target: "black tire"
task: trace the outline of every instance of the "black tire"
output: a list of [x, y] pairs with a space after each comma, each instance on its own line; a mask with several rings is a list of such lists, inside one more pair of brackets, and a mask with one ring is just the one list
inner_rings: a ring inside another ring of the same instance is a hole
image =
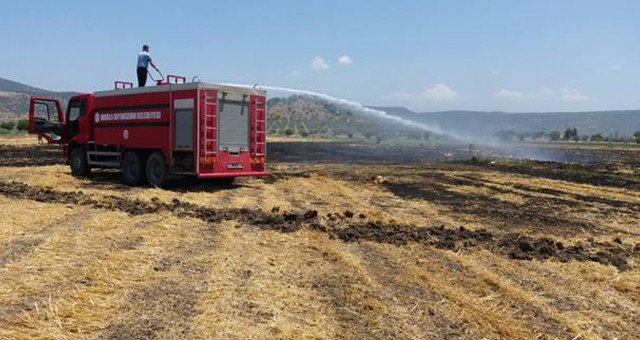
[[135, 186], [140, 184], [145, 178], [145, 174], [144, 159], [140, 153], [135, 151], [127, 151], [124, 156], [121, 163], [121, 169], [124, 183], [130, 186]]
[[89, 175], [92, 170], [88, 164], [87, 154], [85, 148], [82, 146], [77, 146], [72, 149], [69, 158], [69, 162], [72, 176], [79, 177], [85, 177]]
[[148, 183], [152, 186], [161, 187], [166, 181], [169, 169], [167, 164], [166, 164], [164, 155], [160, 152], [156, 151], [147, 159], [146, 166], [146, 175]]

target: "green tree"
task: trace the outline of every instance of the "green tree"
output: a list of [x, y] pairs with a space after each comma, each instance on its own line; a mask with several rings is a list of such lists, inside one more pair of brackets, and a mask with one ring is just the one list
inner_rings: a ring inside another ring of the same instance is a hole
[[309, 132], [308, 132], [305, 130], [304, 130], [300, 132], [300, 135], [303, 137], [307, 137], [309, 136]]
[[576, 141], [580, 138], [578, 136], [577, 129], [576, 128], [570, 129], [572, 128], [569, 128], [564, 131], [562, 138], [562, 139], [566, 141], [572, 140]]
[[635, 137], [636, 141], [636, 143], [640, 143], [640, 131], [638, 131], [634, 133], [633, 136]]
[[13, 121], [8, 121], [0, 123], [0, 128], [7, 130], [13, 130], [15, 126], [15, 122]]
[[560, 131], [555, 130], [550, 132], [549, 137], [551, 141], [556, 141], [560, 140], [560, 139], [562, 135]]
[[604, 141], [605, 139], [603, 135], [599, 133], [591, 136], [590, 139], [592, 141]]
[[291, 129], [286, 129], [284, 132], [286, 136], [290, 136], [294, 134], [294, 131]]
[[17, 124], [17, 129], [20, 131], [27, 131], [29, 127], [29, 120], [27, 119], [20, 119]]

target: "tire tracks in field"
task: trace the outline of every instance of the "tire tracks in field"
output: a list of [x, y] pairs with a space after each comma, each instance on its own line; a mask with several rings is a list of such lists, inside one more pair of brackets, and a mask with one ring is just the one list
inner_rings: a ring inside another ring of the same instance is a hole
[[512, 229], [514, 225], [527, 227], [534, 230], [551, 227], [562, 229], [563, 233], [570, 235], [582, 234], [585, 230], [590, 233], [598, 232], [598, 228], [590, 222], [568, 219], [557, 215], [557, 210], [546, 208], [539, 202], [531, 204], [520, 204], [508, 202], [484, 195], [472, 193], [461, 193], [447, 189], [444, 184], [435, 182], [423, 183], [399, 182], [387, 182], [382, 185], [398, 197], [406, 199], [420, 199], [446, 207], [453, 212], [475, 216], [492, 223], [497, 224], [505, 228]]
[[[540, 310], [524, 302], [505, 295], [489, 283], [479, 280], [476, 274], [458, 263], [440, 255], [436, 252], [420, 252], [421, 258], [417, 260], [400, 258], [390, 255], [386, 249], [373, 244], [364, 244], [357, 248], [367, 263], [373, 276], [384, 282], [393, 282], [386, 286], [402, 295], [409, 298], [402, 301], [409, 304], [413, 303], [433, 321], [437, 323], [439, 333], [437, 338], [450, 338], [471, 333], [473, 338], [490, 338], [501, 337], [525, 339], [533, 338], [535, 333], [560, 334], [567, 337], [571, 337], [564, 326], [557, 320], [547, 316]], [[496, 294], [501, 294], [509, 299], [500, 307], [492, 305], [490, 297]], [[540, 329], [529, 316], [533, 316], [544, 321], [545, 329]], [[449, 273], [444, 277], [438, 274]], [[505, 308], [511, 311], [504, 313]]]
[[202, 295], [206, 292], [211, 267], [198, 262], [197, 258], [214, 249], [216, 234], [215, 230], [211, 225], [207, 227], [200, 227], [199, 237], [187, 244], [183, 244], [179, 249], [168, 254], [159, 259], [153, 266], [153, 270], [159, 273], [159, 277], [152, 282], [138, 287], [129, 292], [126, 302], [120, 308], [117, 315], [104, 329], [98, 339], [118, 339], [157, 338], [161, 335], [170, 338], [187, 338], [190, 333], [190, 328], [193, 320], [199, 313], [196, 307]]
[[461, 175], [453, 175], [459, 180], [463, 179], [469, 181], [468, 185], [487, 188], [502, 193], [511, 193], [523, 196], [529, 198], [541, 198], [530, 193], [535, 193], [553, 196], [544, 198], [555, 204], [570, 207], [574, 207], [577, 201], [594, 208], [602, 209], [601, 205], [606, 206], [606, 210], [611, 213], [628, 212], [640, 212], [640, 203], [636, 203], [601, 197], [584, 195], [566, 191], [532, 186], [522, 183], [513, 183], [507, 184], [486, 179], [481, 179], [471, 175], [465, 174]]
[[490, 170], [544, 178], [569, 182], [599, 186], [624, 188], [636, 190], [640, 190], [640, 181], [636, 177], [630, 176], [626, 177], [621, 174], [611, 174], [610, 172], [615, 170], [615, 165], [585, 165], [551, 162], [537, 161], [531, 161], [527, 162], [518, 162], [515, 164], [497, 164], [493, 165], [485, 164], [476, 164], [473, 166], [485, 170]]
[[[640, 211], [640, 204], [611, 199], [568, 193], [561, 195], [557, 192], [545, 192], [536, 188], [514, 185], [507, 185], [477, 178], [473, 174], [443, 173], [443, 168], [416, 169], [397, 166], [392, 171], [374, 175], [370, 173], [359, 174], [343, 171], [331, 171], [332, 176], [352, 182], [375, 182], [399, 198], [424, 200], [441, 206], [452, 212], [472, 216], [506, 229], [511, 229], [515, 226], [521, 226], [524, 221], [526, 228], [535, 229], [548, 227], [561, 228], [565, 234], [575, 236], [586, 233], [594, 234], [613, 231], [634, 236], [639, 234], [621, 228], [609, 227], [602, 229], [596, 225], [579, 217], [586, 207], [593, 207], [595, 213], [605, 216], [623, 213], [627, 214]], [[500, 194], [513, 194], [528, 200], [524, 204], [497, 199], [490, 195], [471, 192], [458, 192], [454, 189], [460, 186], [484, 188]], [[560, 213], [558, 207], [566, 208], [575, 215], [570, 218]], [[393, 179], [402, 178], [401, 182]], [[546, 195], [535, 195], [533, 192]], [[474, 169], [470, 167], [467, 172]]]
[[[119, 289], [113, 287], [108, 274], [104, 277], [83, 276], [79, 274], [67, 275], [70, 279], [51, 285], [43, 285], [39, 290], [21, 298], [21, 302], [3, 304], [0, 310], [0, 322], [4, 328], [24, 327], [18, 316], [23, 313], [30, 320], [41, 320], [43, 311], [56, 305], [57, 301], [65, 301], [74, 305], [74, 310], [80, 312], [85, 308], [92, 308], [91, 315], [96, 313], [95, 308], [85, 303], [95, 293], [100, 301], [106, 291], [113, 290], [112, 295], [117, 295], [117, 290], [130, 290], [117, 315], [103, 314], [109, 322], [104, 328], [100, 338], [117, 339], [148, 338], [163, 334], [175, 334], [174, 338], [184, 338], [188, 334], [191, 318], [196, 315], [195, 306], [206, 287], [207, 266], [198, 263], [193, 259], [212, 247], [215, 234], [213, 228], [198, 221], [196, 236], [188, 239], [192, 242], [184, 242], [184, 237], [180, 238], [179, 248], [154, 250], [154, 255], [159, 257], [155, 263], [150, 263], [143, 258], [137, 260], [137, 265], [128, 265], [119, 277], [128, 279], [131, 283], [118, 282]], [[147, 242], [145, 228], [158, 220], [142, 220], [123, 227], [131, 230], [117, 235], [120, 237], [107, 237], [108, 242], [101, 243], [101, 248], [90, 254], [72, 257], [70, 261], [83, 264], [83, 268], [76, 268], [81, 272], [94, 272], [89, 269], [104, 266], [113, 253], [136, 249]], [[67, 329], [60, 329], [60, 336], [64, 337], [64, 332], [89, 334], [85, 329]], [[100, 285], [99, 291], [83, 295], [88, 291], [92, 291], [95, 285]], [[161, 237], [173, 237], [173, 233], [162, 232]], [[75, 300], [79, 299], [77, 307]]]
[[[477, 178], [472, 175], [453, 175], [456, 183], [464, 183], [467, 179], [469, 182], [462, 185], [472, 185], [476, 187], [482, 187], [499, 193], [514, 194], [523, 197], [527, 199], [527, 205], [531, 204], [549, 213], [554, 213], [548, 210], [548, 206], [554, 207], [561, 206], [575, 213], [583, 211], [582, 205], [596, 209], [598, 214], [606, 218], [607, 217], [622, 214], [630, 215], [636, 213], [640, 213], [640, 203], [628, 202], [615, 199], [584, 195], [570, 192], [547, 188], [539, 188], [521, 183], [516, 183], [506, 184], [490, 180]], [[640, 236], [640, 233], [627, 230], [619, 227], [609, 226], [603, 228], [598, 228], [598, 232], [614, 231], [623, 234], [634, 236]], [[531, 193], [546, 195], [548, 197], [535, 195]], [[636, 218], [633, 215], [629, 217]]]
[[[122, 234], [120, 238], [110, 237], [98, 246], [80, 254], [75, 249], [68, 249], [53, 256], [54, 264], [42, 264], [38, 265], [29, 263], [29, 256], [40, 245], [45, 246], [56, 233], [64, 233], [67, 238], [77, 233], [76, 238], [84, 231], [82, 223], [91, 215], [93, 211], [83, 211], [79, 213], [69, 215], [65, 221], [58, 221], [41, 228], [36, 234], [36, 242], [31, 242], [29, 247], [22, 250], [18, 256], [14, 256], [13, 262], [22, 261], [26, 265], [18, 267], [19, 273], [3, 271], [0, 277], [0, 284], [12, 286], [13, 293], [8, 301], [4, 300], [0, 302], [0, 324], [4, 327], [15, 322], [15, 318], [20, 314], [43, 313], [47, 305], [59, 297], [69, 294], [77, 294], [94, 285], [94, 280], [90, 277], [84, 277], [81, 273], [86, 269], [97, 265], [105, 260], [105, 256], [116, 251], [124, 251], [134, 249], [142, 243], [142, 236], [132, 237], [135, 233], [127, 234]], [[46, 271], [64, 270], [74, 268], [64, 276], [65, 280], [55, 280], [53, 275]], [[67, 264], [62, 266], [59, 258], [71, 256]], [[15, 287], [21, 285], [26, 292], [21, 292]], [[135, 224], [129, 227], [135, 230], [139, 224]], [[7, 274], [19, 275], [19, 280]], [[30, 285], [38, 281], [42, 284]], [[6, 287], [2, 287], [5, 292]]]
[[[258, 209], [238, 208], [217, 209], [179, 201], [175, 199], [169, 204], [154, 198], [149, 201], [111, 196], [106, 196], [98, 200], [80, 192], [60, 192], [50, 188], [39, 188], [16, 182], [7, 183], [0, 181], [0, 194], [10, 197], [47, 202], [86, 205], [94, 208], [121, 211], [134, 216], [139, 215], [167, 212], [179, 217], [189, 217], [212, 223], [230, 220], [245, 223], [260, 229], [284, 232], [293, 232], [306, 228], [325, 233], [337, 239], [347, 242], [369, 241], [399, 245], [404, 245], [410, 242], [424, 244], [450, 250], [478, 247], [518, 260], [539, 260], [556, 259], [563, 262], [574, 261], [591, 261], [614, 266], [621, 270], [629, 270], [628, 258], [640, 255], [640, 244], [632, 245], [617, 239], [612, 243], [587, 240], [569, 246], [546, 237], [537, 238], [515, 233], [494, 234], [484, 230], [469, 230], [462, 227], [455, 229], [440, 227], [424, 227], [378, 222], [355, 222], [343, 216], [339, 219], [327, 220], [318, 217], [317, 211], [311, 210], [305, 213], [277, 212], [269, 213]], [[544, 218], [536, 216], [532, 210], [527, 214], [544, 222]], [[499, 211], [502, 216], [510, 212]], [[415, 188], [411, 188], [410, 194], [415, 193]]]
[[87, 217], [88, 212], [84, 211], [83, 212], [67, 215], [64, 221], [60, 220], [55, 221], [39, 228], [29, 234], [19, 238], [13, 238], [2, 244], [0, 244], [0, 269], [11, 263], [19, 260], [31, 253], [39, 246], [45, 242], [49, 235], [71, 225], [76, 226]]
[[[490, 257], [474, 257], [472, 261], [455, 256], [449, 256], [452, 261], [462, 261], [466, 267], [472, 269], [483, 268], [485, 271], [475, 271], [480, 276], [485, 276], [486, 280], [497, 282], [506, 287], [531, 293], [539, 305], [546, 305], [552, 310], [556, 310], [560, 315], [580, 311], [596, 310], [591, 319], [606, 327], [610, 334], [602, 333], [603, 329], [595, 331], [600, 338], [620, 338], [624, 333], [624, 329], [632, 329], [634, 325], [640, 324], [640, 312], [638, 308], [638, 302], [633, 300], [633, 296], [621, 292], [611, 287], [603, 289], [594, 288], [589, 273], [585, 273], [585, 277], [563, 273], [556, 268], [540, 264], [532, 264], [524, 266], [506, 266], [495, 259]], [[565, 323], [571, 323], [571, 317], [564, 317]], [[497, 277], [497, 279], [487, 276]]]

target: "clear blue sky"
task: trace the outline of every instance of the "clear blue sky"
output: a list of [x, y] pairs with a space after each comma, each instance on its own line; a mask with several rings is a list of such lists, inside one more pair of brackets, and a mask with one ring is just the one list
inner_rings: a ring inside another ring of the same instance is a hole
[[110, 88], [114, 79], [134, 80], [136, 55], [144, 43], [150, 44], [152, 57], [165, 74], [196, 75], [205, 81], [259, 84], [307, 89], [355, 100], [371, 105], [398, 105], [421, 111], [456, 109], [522, 111], [625, 109], [640, 109], [640, 0], [547, 0], [525, 1], [505, 0], [323, 1], [32, 1], [4, 1], [0, 15], [0, 77], [47, 89], [89, 91]]

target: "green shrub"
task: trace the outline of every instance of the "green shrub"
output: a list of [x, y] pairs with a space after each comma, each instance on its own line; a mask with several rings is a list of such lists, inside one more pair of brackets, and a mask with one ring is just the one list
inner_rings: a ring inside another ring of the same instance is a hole
[[17, 129], [20, 131], [27, 131], [29, 126], [29, 120], [27, 119], [20, 119], [17, 124]]
[[13, 130], [16, 124], [14, 121], [8, 121], [0, 123], [0, 128], [4, 129], [5, 130], [9, 130], [9, 131]]

